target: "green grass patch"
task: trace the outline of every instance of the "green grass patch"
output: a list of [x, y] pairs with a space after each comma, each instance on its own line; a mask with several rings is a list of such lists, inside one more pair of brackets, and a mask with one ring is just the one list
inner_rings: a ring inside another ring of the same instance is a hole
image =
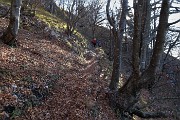
[[[59, 31], [64, 32], [67, 27], [66, 23], [64, 18], [68, 16], [65, 16], [66, 14], [59, 10], [57, 16], [53, 15], [47, 11], [42, 8], [39, 8], [36, 13], [36, 15], [38, 18], [40, 20], [44, 22], [48, 25], [48, 27], [52, 28], [56, 28]], [[74, 32], [75, 38], [77, 40], [73, 41], [71, 40], [73, 39], [68, 39], [70, 40], [66, 41], [67, 46], [72, 49], [74, 48], [74, 50], [78, 52], [81, 55], [83, 52], [88, 46], [88, 41], [79, 31], [75, 30]], [[58, 15], [61, 14], [63, 15]]]
[[78, 37], [80, 44], [79, 45], [83, 48], [87, 48], [88, 44], [87, 45], [87, 40], [80, 32], [76, 31], [75, 35]]
[[36, 12], [36, 16], [42, 21], [46, 23], [49, 27], [53, 27], [57, 29], [62, 29], [66, 28], [66, 25], [64, 21], [57, 17], [42, 9], [40, 9]]

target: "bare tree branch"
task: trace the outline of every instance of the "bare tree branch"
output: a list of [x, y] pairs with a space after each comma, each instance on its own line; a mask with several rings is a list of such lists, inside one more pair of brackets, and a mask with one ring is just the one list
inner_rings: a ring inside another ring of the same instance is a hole
[[169, 8], [173, 8], [177, 10], [175, 11], [180, 11], [180, 7], [176, 7], [172, 6]]
[[170, 26], [179, 22], [180, 22], [180, 19], [171, 23], [168, 23], [168, 26]]
[[[172, 49], [176, 44], [179, 40], [180, 36], [180, 31], [179, 34], [174, 42], [172, 42], [169, 46], [168, 50], [164, 59], [164, 63], [165, 62], [169, 54]], [[163, 64], [163, 66], [164, 66], [164, 65]]]
[[106, 10], [107, 18], [111, 26], [113, 26], [114, 29], [115, 27], [115, 25], [113, 19], [111, 18], [109, 12], [110, 14], [109, 10], [110, 4], [110, 0], [108, 0], [106, 7]]
[[172, 32], [180, 32], [180, 30], [176, 29], [169, 28], [168, 30]]
[[152, 4], [150, 5], [153, 6], [160, 3], [162, 1], [160, 0], [156, 2], [155, 2]]
[[173, 10], [168, 13], [170, 14], [175, 14], [180, 13], [180, 11]]

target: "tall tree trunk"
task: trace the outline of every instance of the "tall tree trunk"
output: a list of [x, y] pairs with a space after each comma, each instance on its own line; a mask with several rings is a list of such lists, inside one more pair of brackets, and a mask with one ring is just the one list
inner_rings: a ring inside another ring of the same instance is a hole
[[142, 0], [134, 0], [134, 4], [133, 2], [134, 6], [134, 28], [133, 43], [132, 61], [133, 77], [134, 75], [137, 79], [139, 77], [140, 73], [140, 68], [139, 70], [140, 66], [139, 67], [140, 59], [140, 50], [141, 36], [142, 28], [141, 30], [142, 20]]
[[93, 23], [91, 30], [92, 28], [92, 35], [94, 39], [95, 37], [95, 25]]
[[156, 71], [157, 67], [158, 69], [160, 59], [164, 49], [165, 38], [168, 26], [169, 9], [169, 0], [163, 0], [161, 12], [160, 11], [159, 25], [157, 31], [156, 40], [155, 45], [153, 50], [153, 54], [150, 61], [150, 64], [146, 72], [148, 72], [152, 74], [153, 75], [155, 75]]
[[112, 30], [110, 26], [110, 42], [109, 47], [110, 45], [109, 55], [109, 59], [111, 62], [114, 58], [113, 56], [114, 44], [114, 36], [112, 36]]
[[143, 9], [142, 13], [143, 11], [142, 20], [142, 28], [141, 37], [142, 35], [141, 40], [141, 57], [140, 55], [141, 60], [140, 62], [141, 70], [145, 70], [145, 68], [147, 64], [147, 54], [148, 44], [150, 41], [150, 35], [149, 37], [150, 33], [150, 20], [151, 14], [150, 5], [150, 1], [144, 0], [143, 1]]
[[[114, 40], [115, 45], [114, 52], [113, 70], [110, 84], [109, 86], [110, 90], [117, 90], [119, 81], [120, 73], [121, 65], [121, 61], [122, 45], [122, 41], [125, 28], [126, 21], [126, 17], [128, 5], [128, 0], [123, 0], [122, 6], [121, 19], [120, 17], [119, 27], [119, 31], [114, 32], [115, 42]], [[108, 0], [108, 3], [106, 7], [108, 7], [105, 9], [109, 9], [110, 0]], [[115, 29], [115, 25], [113, 25], [113, 29]], [[107, 16], [108, 18], [108, 15]]]
[[67, 28], [66, 29], [67, 34], [69, 37], [73, 34], [75, 27], [76, 19], [73, 17], [75, 17], [73, 13], [74, 12], [76, 8], [74, 8], [76, 4], [76, 0], [73, 0], [73, 2], [71, 6], [69, 6], [68, 11], [68, 17], [66, 21]]
[[0, 38], [3, 42], [4, 43], [10, 45], [15, 44], [15, 40], [18, 33], [19, 26], [20, 16], [20, 12], [22, 1], [23, 0], [13, 0], [11, 1], [11, 5], [10, 20], [9, 25], [5, 32], [3, 34], [1, 38]]

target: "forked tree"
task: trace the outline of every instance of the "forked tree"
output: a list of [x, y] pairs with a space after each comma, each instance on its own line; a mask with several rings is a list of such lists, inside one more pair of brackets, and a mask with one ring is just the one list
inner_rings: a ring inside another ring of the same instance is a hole
[[[119, 36], [115, 44], [119, 44], [114, 47], [114, 61], [112, 77], [111, 79], [109, 97], [110, 101], [110, 105], [118, 111], [122, 120], [131, 120], [134, 114], [142, 118], [156, 118], [165, 117], [169, 116], [161, 112], [145, 112], [140, 110], [138, 104], [137, 104], [140, 99], [140, 94], [142, 89], [149, 90], [155, 83], [155, 78], [158, 66], [159, 66], [159, 62], [163, 53], [164, 44], [165, 42], [165, 38], [168, 26], [169, 9], [170, 5], [170, 0], [163, 0], [161, 5], [161, 9], [159, 19], [159, 25], [157, 29], [155, 44], [150, 61], [149, 65], [142, 72], [141, 68], [141, 64], [143, 57], [141, 57], [142, 49], [140, 49], [141, 45], [142, 39], [143, 38], [141, 33], [143, 32], [142, 25], [145, 29], [150, 27], [144, 25], [146, 22], [145, 18], [142, 15], [143, 6], [146, 0], [134, 0], [134, 28], [132, 44], [132, 72], [130, 76], [124, 85], [118, 89], [117, 86], [118, 86], [119, 78], [119, 74], [120, 56], [121, 55], [120, 46], [121, 40]], [[119, 22], [119, 34], [123, 33], [123, 27], [124, 22]], [[120, 21], [125, 21], [126, 17], [122, 17], [123, 15], [123, 10], [121, 13], [121, 19]], [[126, 7], [124, 3], [127, 3], [127, 0], [121, 0], [123, 1], [122, 10]], [[108, 0], [107, 7], [108, 10], [109, 6], [110, 0]]]

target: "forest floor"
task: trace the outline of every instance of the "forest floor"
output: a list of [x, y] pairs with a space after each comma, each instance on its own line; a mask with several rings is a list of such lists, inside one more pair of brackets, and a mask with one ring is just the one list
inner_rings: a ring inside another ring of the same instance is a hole
[[[21, 24], [18, 36], [17, 37], [17, 47], [10, 46], [0, 43], [0, 120], [8, 119], [23, 120], [118, 120], [112, 108], [109, 107], [108, 100], [106, 96], [106, 91], [108, 88], [111, 73], [108, 68], [112, 63], [107, 58], [107, 57], [100, 48], [86, 49], [80, 56], [77, 50], [71, 48], [75, 44], [70, 45], [66, 42], [77, 38], [69, 38], [67, 41], [67, 36], [62, 33], [62, 37], [58, 38], [51, 36], [49, 32], [44, 29], [48, 26], [33, 18], [28, 24], [24, 25]], [[152, 96], [151, 96], [145, 91], [142, 92], [142, 97], [140, 102], [146, 104], [146, 100], [157, 98], [159, 100], [152, 103], [148, 110], [165, 110], [172, 113], [171, 109], [176, 109], [180, 112], [178, 100], [173, 96], [177, 96], [179, 88], [175, 88], [172, 82], [165, 79], [160, 84], [166, 84], [162, 87], [154, 88]], [[9, 22], [7, 18], [0, 18], [0, 37], [3, 31], [7, 28]], [[174, 102], [169, 102], [169, 98], [175, 98]], [[127, 64], [123, 69], [127, 69]], [[172, 88], [177, 91], [174, 92]], [[157, 119], [160, 120], [166, 120], [164, 119]], [[172, 119], [165, 119], [168, 120], [174, 120]], [[139, 118], [134, 119], [139, 120]]]
[[[102, 66], [99, 65], [99, 61], [98, 50], [90, 51], [84, 54], [84, 57], [79, 57], [76, 53], [72, 52], [70, 48], [60, 40], [56, 39], [50, 39], [44, 36], [44, 32], [39, 32], [34, 29], [28, 30], [20, 29], [17, 39], [18, 39], [18, 47], [11, 47], [1, 43], [0, 46], [0, 109], [0, 119], [11, 117], [17, 120], [89, 120], [101, 120], [112, 120], [116, 119], [112, 109], [108, 105], [104, 88], [108, 88], [108, 80], [105, 79], [105, 74], [102, 74]], [[4, 19], [0, 19], [0, 30], [1, 32], [7, 27], [8, 23], [8, 19], [2, 18]]]

